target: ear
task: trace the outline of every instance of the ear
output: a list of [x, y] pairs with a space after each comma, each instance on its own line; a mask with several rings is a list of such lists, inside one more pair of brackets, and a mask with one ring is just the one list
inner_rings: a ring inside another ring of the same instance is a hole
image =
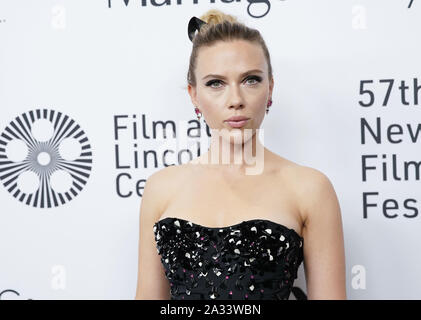
[[272, 100], [272, 94], [274, 85], [274, 81], [273, 76], [270, 80], [269, 87], [269, 96]]
[[196, 95], [197, 97], [197, 92], [195, 87], [190, 84], [188, 84], [188, 88], [187, 86], [188, 92], [189, 94], [192, 102], [194, 106], [197, 106], [198, 105]]

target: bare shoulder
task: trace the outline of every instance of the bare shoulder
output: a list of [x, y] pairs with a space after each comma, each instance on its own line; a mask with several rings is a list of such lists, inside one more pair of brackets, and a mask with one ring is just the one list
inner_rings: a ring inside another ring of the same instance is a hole
[[166, 191], [168, 195], [173, 191], [178, 189], [183, 181], [188, 179], [193, 169], [193, 166], [188, 163], [184, 163], [186, 164], [173, 165], [162, 168], [158, 170], [149, 176], [147, 180], [156, 187], [161, 189], [162, 191]]
[[302, 235], [305, 239], [304, 252], [304, 266], [308, 299], [346, 299], [346, 287], [345, 274], [346, 274], [343, 231], [341, 211], [337, 195], [331, 182], [327, 175], [319, 170], [307, 166], [297, 165], [292, 165], [289, 167], [291, 184], [296, 191], [297, 198], [297, 202], [300, 208], [300, 212], [304, 220]]
[[[309, 222], [311, 218], [316, 219], [323, 219], [322, 213], [327, 212], [331, 212], [335, 214], [340, 213], [338, 199], [333, 184], [326, 174], [317, 169], [306, 166], [300, 166], [297, 176], [301, 185], [299, 192], [301, 207], [301, 211], [305, 220], [305, 224]], [[336, 210], [329, 211], [328, 208], [334, 206]], [[318, 214], [321, 217], [317, 217]]]
[[181, 167], [176, 165], [172, 165], [160, 169], [151, 174], [147, 179], [144, 190], [144, 194], [148, 194], [148, 197], [153, 198], [157, 203], [155, 204], [157, 209], [155, 212], [158, 216], [154, 218], [158, 218], [165, 210], [173, 193], [176, 189], [178, 178], [177, 178], [181, 173]]
[[158, 170], [153, 173], [148, 177], [147, 181], [151, 181], [151, 184], [161, 184], [161, 186], [165, 185], [179, 169], [178, 170], [178, 166], [174, 165], [169, 165], [171, 166], [164, 167]]
[[332, 184], [332, 183], [325, 173], [317, 169], [308, 166], [304, 166], [289, 160], [283, 158], [283, 169], [284, 173], [288, 178], [289, 185], [293, 190], [294, 193], [297, 197], [297, 202], [299, 205], [301, 217], [304, 224], [309, 221], [310, 213], [317, 211], [313, 209], [319, 208], [323, 203], [332, 202], [337, 202], [336, 193]]
[[304, 191], [320, 191], [325, 190], [331, 186], [330, 179], [321, 171], [317, 169], [307, 166], [297, 164], [292, 167], [297, 182], [303, 187], [300, 188]]

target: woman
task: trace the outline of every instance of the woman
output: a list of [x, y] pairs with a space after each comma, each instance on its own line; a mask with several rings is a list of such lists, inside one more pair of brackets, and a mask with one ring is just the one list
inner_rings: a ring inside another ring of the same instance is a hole
[[[340, 208], [334, 188], [327, 177], [316, 169], [299, 165], [275, 154], [263, 146], [256, 134], [272, 102], [273, 78], [269, 52], [259, 32], [240, 23], [232, 16], [224, 14], [218, 10], [210, 10], [199, 19], [194, 17], [190, 20], [188, 29], [193, 45], [188, 74], [188, 91], [199, 120], [202, 115], [213, 132], [209, 149], [205, 154], [185, 164], [167, 167], [151, 175], [145, 186], [140, 213], [139, 264], [136, 299], [288, 299], [299, 265], [304, 262], [308, 299], [346, 299], [344, 243]], [[256, 166], [260, 161], [262, 170], [249, 174]], [[239, 121], [234, 116], [241, 116], [245, 120]], [[227, 154], [230, 162], [222, 161]]]

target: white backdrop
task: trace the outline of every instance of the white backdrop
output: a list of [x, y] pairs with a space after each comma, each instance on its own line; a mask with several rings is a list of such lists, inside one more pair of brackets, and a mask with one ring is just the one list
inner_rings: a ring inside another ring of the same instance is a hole
[[[192, 15], [199, 16], [209, 9], [217, 8], [236, 16], [248, 25], [261, 31], [271, 53], [275, 83], [272, 108], [263, 124], [265, 145], [271, 150], [295, 162], [322, 170], [333, 183], [341, 205], [345, 235], [347, 293], [349, 299], [419, 299], [421, 295], [419, 214], [421, 199], [419, 170], [421, 129], [421, 46], [419, 39], [421, 28], [421, 2], [408, 0], [335, 1], [331, 0], [290, 0], [268, 3], [242, 2], [169, 2], [159, 7], [148, 1], [97, 0], [48, 1], [0, 0], [0, 299], [133, 299], [136, 288], [140, 197], [146, 178], [164, 166], [162, 159], [165, 149], [177, 152], [173, 139], [162, 139], [162, 126], [156, 125], [156, 136], [153, 130], [155, 121], [172, 121], [176, 124], [197, 119], [185, 87], [191, 43], [187, 36], [187, 24]], [[306, 292], [303, 264], [295, 284]], [[168, 152], [165, 164], [178, 164], [179, 160]], [[157, 163], [150, 152], [144, 160], [144, 151], [156, 151]], [[388, 176], [382, 176], [383, 162]], [[185, 131], [179, 131], [178, 138], [185, 136]], [[182, 162], [188, 161], [186, 153]]]

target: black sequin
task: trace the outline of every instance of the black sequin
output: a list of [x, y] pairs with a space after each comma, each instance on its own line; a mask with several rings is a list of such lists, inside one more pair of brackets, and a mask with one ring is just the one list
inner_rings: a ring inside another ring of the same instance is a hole
[[231, 226], [223, 227], [205, 227], [184, 219], [173, 217], [167, 217], [156, 222], [153, 227], [157, 250], [165, 269], [165, 274], [170, 283], [171, 293], [171, 300], [186, 299], [202, 300], [215, 299], [254, 300], [288, 300], [294, 281], [297, 277], [297, 270], [303, 260], [303, 249], [304, 239], [295, 230], [269, 220], [263, 219], [247, 220]]

